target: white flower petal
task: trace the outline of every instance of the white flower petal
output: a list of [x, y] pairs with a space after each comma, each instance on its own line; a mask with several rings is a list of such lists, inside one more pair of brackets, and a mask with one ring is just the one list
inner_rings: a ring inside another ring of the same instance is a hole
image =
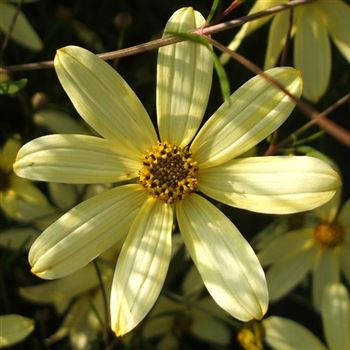
[[274, 214], [284, 214], [298, 212], [312, 209], [326, 202], [334, 195], [336, 190], [340, 185], [340, 180], [338, 175], [328, 164], [313, 157], [299, 156], [274, 156], [272, 157], [254, 157], [234, 160], [219, 166], [200, 170], [198, 178], [199, 189], [207, 195], [228, 205], [258, 212]]
[[334, 42], [346, 59], [350, 62], [350, 20], [349, 22], [350, 14], [350, 6], [345, 2], [340, 0], [326, 1], [318, 1], [317, 6], [322, 14], [328, 30]]
[[195, 194], [191, 194], [182, 201], [176, 202], [176, 210], [178, 222], [185, 244], [210, 294], [219, 305], [232, 316], [244, 321], [262, 318], [266, 311], [268, 302], [266, 283], [263, 271], [254, 252], [248, 243], [226, 216], [205, 199]]
[[308, 329], [294, 321], [283, 317], [272, 316], [263, 321], [263, 323], [265, 330], [265, 342], [275, 350], [327, 350], [325, 346], [320, 342], [318, 338], [311, 333]]
[[330, 44], [327, 30], [322, 20], [320, 19], [316, 8], [319, 4], [308, 4], [308, 6], [301, 6], [295, 9], [294, 15], [295, 17], [295, 27], [296, 29], [294, 45], [294, 63], [296, 68], [302, 70], [304, 86], [303, 95], [312, 102], [317, 102], [325, 92], [328, 86], [330, 76], [331, 64], [331, 57]]
[[141, 160], [137, 159], [130, 159], [127, 155], [123, 155], [118, 147], [107, 140], [98, 137], [83, 135], [67, 135], [57, 134], [38, 138], [24, 145], [18, 153], [14, 169], [17, 175], [35, 180], [48, 181], [66, 183], [78, 183], [83, 184], [116, 182], [133, 178], [137, 176], [137, 170], [140, 168]]
[[289, 255], [284, 259], [279, 260], [276, 264], [272, 265], [266, 274], [267, 284], [268, 284], [270, 301], [274, 301], [284, 296], [298, 284], [311, 269], [315, 260], [317, 250], [315, 247], [301, 251], [293, 255]]
[[45, 230], [34, 243], [29, 253], [29, 261], [32, 266], [32, 272], [42, 278], [51, 279], [62, 277], [71, 273], [84, 266], [104, 251], [124, 238], [139, 208], [146, 199], [146, 193], [140, 185], [125, 185], [102, 193], [76, 206]]
[[95, 129], [100, 135], [113, 142], [121, 153], [126, 153], [135, 157], [139, 157], [156, 143], [157, 139], [156, 133], [147, 113], [140, 101], [125, 81], [114, 69], [101, 59], [85, 49], [73, 46], [69, 46], [58, 50], [54, 61], [57, 74], [62, 85], [76, 109], [89, 125]]
[[285, 12], [278, 13], [273, 19], [270, 27], [268, 40], [268, 44], [265, 58], [264, 69], [269, 69], [275, 66], [282, 51], [287, 41], [287, 37], [289, 26], [290, 11], [283, 11]]
[[322, 307], [321, 311], [324, 330], [327, 342], [331, 350], [345, 350], [350, 349], [350, 306], [349, 295], [346, 287], [339, 283], [335, 284], [329, 285], [325, 292], [322, 302]]
[[291, 231], [280, 236], [273, 240], [268, 244], [259, 252], [258, 257], [260, 262], [262, 266], [266, 266], [284, 259], [286, 255], [292, 255], [302, 250], [310, 243], [310, 239], [312, 239], [312, 230], [308, 229], [299, 229], [297, 230]]
[[[187, 145], [192, 139], [198, 129], [204, 114], [208, 101], [211, 85], [213, 65], [211, 54], [208, 48], [203, 45], [188, 41], [166, 46], [159, 49], [157, 68], [157, 110], [159, 130], [161, 139], [182, 147]], [[190, 7], [182, 8], [175, 12], [169, 20], [165, 28], [165, 36], [167, 31], [180, 32], [186, 32], [205, 25], [205, 20], [201, 14]]]
[[[231, 96], [211, 117], [201, 129], [195, 138], [191, 146], [191, 150], [201, 169], [221, 164], [245, 152], [257, 144], [269, 135], [283, 123], [292, 111], [295, 105], [286, 95], [260, 76], [255, 76], [243, 85], [235, 92]], [[275, 68], [266, 71], [265, 73], [283, 85], [288, 91], [297, 96], [301, 95], [302, 83], [300, 74], [297, 70], [287, 67]]]
[[330, 249], [325, 249], [321, 251], [317, 259], [314, 269], [312, 283], [313, 281], [312, 289], [313, 303], [317, 311], [321, 309], [321, 304], [325, 289], [329, 284], [335, 283], [340, 281], [340, 270], [339, 261], [338, 257], [334, 251]]
[[113, 330], [117, 336], [122, 336], [132, 330], [145, 317], [152, 307], [158, 297], [164, 282], [169, 265], [171, 256], [171, 234], [173, 222], [173, 210], [171, 205], [164, 203], [153, 197], [149, 197], [140, 210], [131, 227], [120, 254], [113, 279], [111, 298], [111, 325]]
[[7, 315], [0, 315], [0, 348], [4, 348], [15, 344], [21, 341], [27, 337], [34, 329], [34, 320], [19, 315], [13, 314], [9, 314]]

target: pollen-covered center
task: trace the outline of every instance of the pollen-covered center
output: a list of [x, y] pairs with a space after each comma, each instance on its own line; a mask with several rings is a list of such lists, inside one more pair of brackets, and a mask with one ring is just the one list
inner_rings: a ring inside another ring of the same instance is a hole
[[4, 192], [5, 191], [9, 188], [10, 184], [10, 177], [9, 173], [5, 172], [4, 170], [0, 168], [0, 192]]
[[326, 223], [323, 223], [316, 227], [314, 231], [314, 237], [317, 242], [322, 246], [328, 248], [333, 248], [342, 242], [344, 233], [342, 226], [338, 224], [334, 223], [330, 224]]
[[146, 189], [152, 195], [167, 203], [172, 203], [185, 197], [185, 195], [197, 190], [198, 186], [196, 175], [198, 170], [197, 163], [191, 157], [191, 152], [186, 148], [174, 146], [167, 142], [158, 142], [149, 153], [144, 156], [143, 162], [143, 166], [139, 172], [139, 181]]

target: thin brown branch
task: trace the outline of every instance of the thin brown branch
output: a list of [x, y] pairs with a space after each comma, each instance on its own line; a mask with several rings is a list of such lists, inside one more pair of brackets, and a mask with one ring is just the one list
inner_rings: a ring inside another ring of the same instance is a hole
[[266, 74], [257, 66], [246, 58], [235, 52], [229, 49], [220, 43], [213, 39], [207, 36], [206, 40], [219, 50], [228, 54], [234, 59], [255, 74], [259, 74], [271, 84], [283, 92], [293, 100], [296, 104], [299, 109], [328, 133], [346, 145], [350, 147], [350, 133], [346, 130], [327, 118], [324, 114], [317, 111], [313, 106], [306, 102], [300, 99], [292, 94], [287, 90], [278, 82], [267, 74]]
[[[210, 35], [236, 27], [248, 22], [283, 11], [284, 11], [293, 7], [300, 6], [314, 1], [316, 0], [294, 0], [285, 4], [272, 7], [266, 10], [249, 15], [240, 18], [198, 29], [191, 33], [198, 34]], [[112, 60], [137, 54], [156, 49], [160, 47], [179, 42], [184, 40], [183, 38], [172, 36], [154, 40], [142, 44], [119, 50], [104, 53], [97, 55], [104, 60]], [[53, 67], [53, 61], [43, 61], [41, 62], [13, 65], [5, 67], [0, 67], [0, 73], [2, 73], [48, 69]]]

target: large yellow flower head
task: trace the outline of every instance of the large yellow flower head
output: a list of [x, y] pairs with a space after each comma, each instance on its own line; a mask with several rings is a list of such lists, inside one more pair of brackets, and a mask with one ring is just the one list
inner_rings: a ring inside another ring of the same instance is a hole
[[[293, 9], [293, 25], [291, 33], [294, 37], [294, 66], [302, 72], [304, 84], [303, 96], [316, 103], [324, 94], [328, 86], [331, 72], [331, 52], [330, 37], [346, 60], [350, 62], [350, 7], [342, 0], [317, 0], [308, 4]], [[232, 50], [236, 50], [244, 38], [259, 28], [273, 17], [270, 29], [264, 67], [267, 69], [275, 66], [287, 40], [290, 20], [290, 11], [284, 11], [273, 16], [269, 16], [244, 24], [228, 47]], [[249, 13], [255, 13], [277, 5], [287, 3], [289, 0], [257, 0]], [[225, 53], [222, 57], [222, 61], [226, 62], [230, 57]]]
[[[264, 273], [253, 250], [230, 220], [198, 192], [230, 205], [265, 213], [288, 213], [312, 209], [330, 199], [339, 185], [338, 175], [325, 162], [309, 157], [256, 157], [232, 160], [261, 141], [282, 124], [294, 107], [294, 102], [260, 77], [255, 77], [242, 86], [218, 109], [198, 132], [206, 107], [211, 86], [212, 68], [211, 54], [207, 47], [191, 42], [183, 42], [159, 49], [157, 69], [157, 110], [159, 138], [144, 107], [126, 82], [106, 63], [85, 49], [71, 46], [59, 50], [55, 58], [55, 68], [61, 83], [80, 115], [101, 137], [81, 135], [52, 135], [39, 138], [25, 145], [18, 154], [15, 170], [20, 176], [48, 181], [71, 183], [105, 183], [129, 180], [135, 182], [116, 187], [77, 205], [44, 231], [32, 246], [29, 257], [33, 273], [48, 279], [63, 277], [84, 266], [107, 249], [126, 237], [116, 266], [111, 294], [111, 326], [118, 336], [127, 333], [141, 321], [154, 304], [162, 288], [171, 256], [171, 234], [175, 215], [185, 244], [210, 294], [220, 306], [233, 316], [241, 320], [260, 319], [267, 310], [268, 296]], [[185, 31], [202, 26], [206, 22], [201, 14], [189, 7], [177, 11], [168, 22], [166, 30]], [[298, 72], [291, 68], [279, 68], [268, 71], [269, 75], [281, 83], [293, 94], [300, 95], [302, 83]]]

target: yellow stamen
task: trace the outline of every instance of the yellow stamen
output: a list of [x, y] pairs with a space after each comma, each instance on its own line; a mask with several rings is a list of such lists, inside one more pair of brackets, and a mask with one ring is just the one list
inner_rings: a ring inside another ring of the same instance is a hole
[[198, 170], [197, 163], [191, 157], [191, 152], [186, 148], [174, 146], [167, 142], [160, 142], [153, 147], [152, 151], [146, 154], [143, 161], [143, 166], [139, 172], [139, 181], [147, 190], [150, 194], [167, 203], [172, 203], [185, 197], [185, 195], [197, 190], [198, 186], [196, 175]]
[[323, 223], [316, 227], [314, 231], [314, 237], [317, 242], [322, 246], [326, 248], [333, 248], [339, 244], [343, 241], [343, 227], [338, 224], [334, 223], [330, 224], [326, 223]]
[[242, 348], [242, 349], [247, 350], [262, 350], [264, 349], [263, 345], [264, 333], [265, 333], [261, 323], [255, 322], [254, 321], [245, 325], [238, 333], [237, 338], [238, 342]]

